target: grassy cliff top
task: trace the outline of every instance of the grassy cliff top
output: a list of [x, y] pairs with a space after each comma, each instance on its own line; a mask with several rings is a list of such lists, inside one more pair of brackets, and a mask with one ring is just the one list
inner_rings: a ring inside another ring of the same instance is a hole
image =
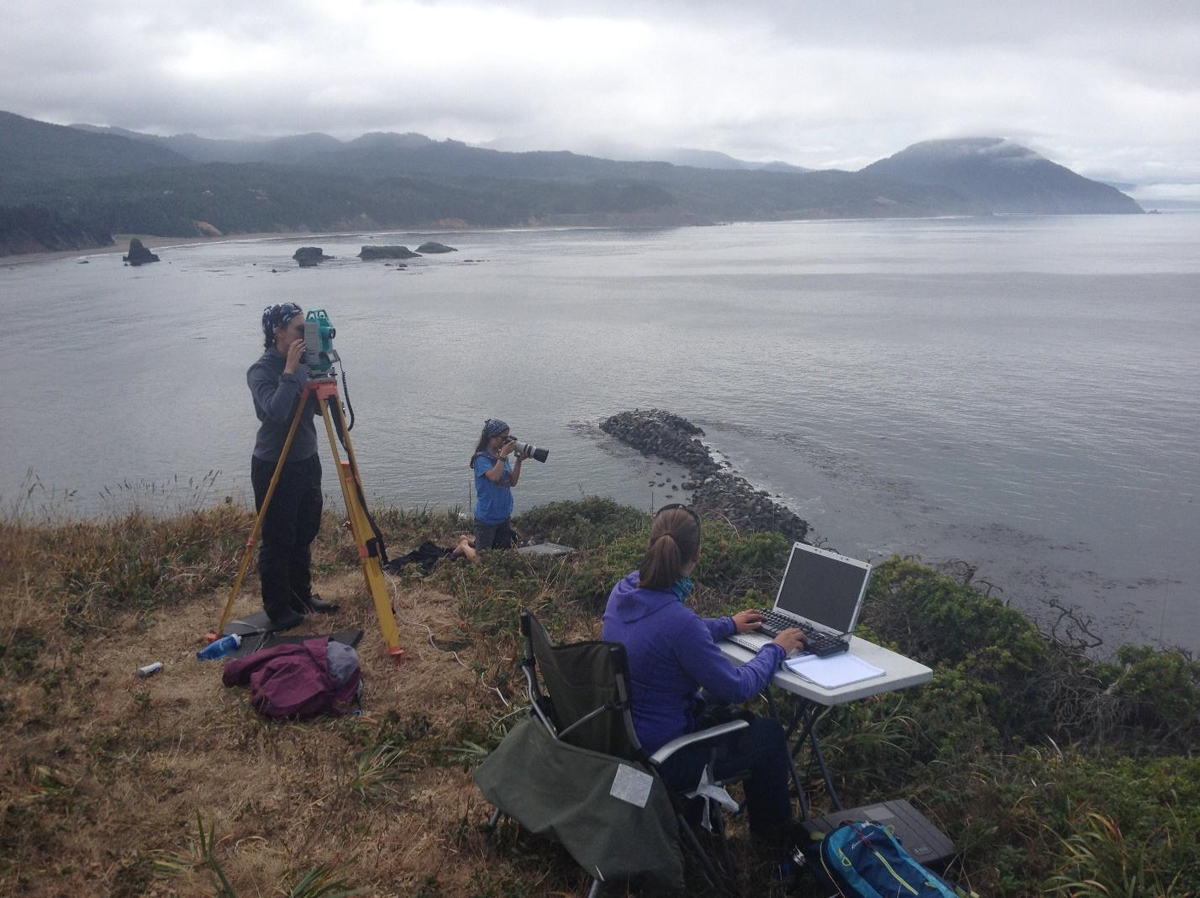
[[[44, 519], [13, 512], [0, 523], [0, 725], [0, 894], [327, 896], [358, 888], [377, 895], [542, 895], [582, 889], [586, 878], [556, 846], [532, 840], [507, 823], [494, 835], [482, 830], [489, 812], [469, 773], [524, 711], [523, 683], [518, 668], [517, 611], [531, 606], [558, 641], [597, 637], [604, 600], [614, 582], [637, 565], [646, 537], [648, 516], [602, 499], [587, 499], [535, 508], [515, 521], [524, 534], [579, 547], [564, 560], [495, 553], [475, 567], [444, 562], [427, 578], [410, 569], [391, 581], [406, 661], [398, 667], [386, 659], [350, 537], [331, 515], [315, 547], [316, 582], [323, 596], [343, 602], [339, 618], [306, 621], [299, 633], [362, 627], [363, 715], [304, 723], [270, 723], [251, 710], [243, 692], [220, 686], [220, 667], [192, 657], [220, 614], [252, 517], [226, 504], [158, 519], [134, 512], [103, 521]], [[1043, 634], [1018, 611], [914, 560], [894, 558], [875, 569], [861, 632], [935, 668], [931, 684], [834, 708], [823, 720], [823, 745], [846, 806], [905, 796], [951, 836], [961, 853], [949, 873], [983, 895], [1194, 895], [1200, 892], [1200, 665], [1180, 651], [1107, 647], [1102, 662], [1080, 640]], [[709, 616], [768, 602], [789, 544], [777, 534], [743, 533], [713, 520], [707, 524], [693, 607]], [[450, 515], [387, 509], [376, 514], [395, 556], [428, 539], [448, 546], [462, 524]], [[779, 894], [736, 820], [733, 829], [746, 893]], [[257, 591], [250, 576], [235, 611], [254, 611]], [[135, 678], [134, 669], [157, 660], [166, 668], [148, 681]], [[820, 812], [819, 777], [811, 767], [802, 770]]]

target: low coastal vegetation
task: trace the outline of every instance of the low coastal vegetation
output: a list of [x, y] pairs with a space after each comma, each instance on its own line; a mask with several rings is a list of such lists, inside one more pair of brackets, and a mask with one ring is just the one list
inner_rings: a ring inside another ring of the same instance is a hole
[[[361, 627], [365, 690], [362, 715], [307, 723], [271, 723], [259, 718], [240, 693], [220, 687], [218, 668], [190, 657], [219, 614], [252, 519], [244, 508], [222, 503], [157, 518], [134, 510], [95, 521], [13, 507], [0, 521], [0, 739], [0, 893], [133, 895], [546, 895], [580, 890], [587, 879], [560, 850], [504, 824], [493, 834], [483, 828], [489, 810], [470, 781], [470, 772], [524, 711], [523, 683], [518, 668], [517, 610], [531, 606], [559, 641], [596, 637], [606, 593], [638, 560], [649, 525], [646, 514], [597, 497], [536, 507], [516, 520], [523, 535], [578, 547], [565, 559], [494, 553], [477, 566], [442, 562], [429, 576], [410, 566], [391, 582], [407, 660], [398, 668], [385, 658], [350, 537], [331, 513], [314, 548], [320, 589], [345, 605], [336, 627]], [[959, 854], [948, 873], [984, 896], [1200, 895], [1200, 665], [1180, 649], [1099, 646], [1066, 614], [1051, 634], [964, 579], [897, 557], [875, 569], [861, 632], [935, 668], [926, 685], [835, 708], [823, 718], [823, 745], [846, 806], [905, 796], [954, 840]], [[708, 519], [694, 602], [700, 614], [717, 614], [768, 602], [789, 546], [782, 536]], [[381, 509], [377, 516], [395, 555], [429, 538], [447, 546], [462, 526], [454, 513]], [[782, 894], [748, 844], [740, 819], [732, 829], [746, 893]], [[814, 767], [801, 768], [818, 811], [828, 808]], [[159, 676], [139, 681], [134, 668], [160, 659], [166, 666]], [[301, 632], [318, 632], [329, 621], [309, 621]], [[247, 593], [237, 608], [250, 611], [257, 600]]]

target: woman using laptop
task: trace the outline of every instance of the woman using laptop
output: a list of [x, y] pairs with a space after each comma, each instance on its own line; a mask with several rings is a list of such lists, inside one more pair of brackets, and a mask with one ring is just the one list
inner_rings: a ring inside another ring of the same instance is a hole
[[[720, 703], [742, 703], [764, 689], [789, 652], [803, 648], [804, 635], [798, 628], [786, 629], [746, 664], [738, 668], [722, 654], [715, 642], [735, 633], [758, 629], [762, 615], [757, 611], [743, 611], [731, 617], [701, 618], [686, 605], [692, 587], [691, 572], [700, 558], [701, 526], [696, 512], [679, 504], [662, 507], [653, 521], [648, 547], [640, 565], [612, 589], [603, 617], [603, 639], [625, 644], [632, 682], [632, 709], [635, 731], [645, 751], [652, 754], [665, 743], [696, 729], [703, 704], [698, 690]], [[734, 734], [718, 748], [714, 774], [718, 779], [749, 771], [745, 787], [750, 831], [755, 837], [786, 848], [790, 840], [791, 803], [788, 796], [789, 762], [785, 734], [775, 719], [755, 717], [748, 728]], [[692, 746], [676, 752], [658, 769], [666, 784], [675, 791], [690, 791], [696, 787], [711, 750], [709, 746]]]

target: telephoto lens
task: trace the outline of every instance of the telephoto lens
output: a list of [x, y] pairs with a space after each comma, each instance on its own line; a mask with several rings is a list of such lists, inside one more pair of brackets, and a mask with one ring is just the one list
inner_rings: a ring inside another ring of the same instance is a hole
[[514, 451], [519, 455], [526, 455], [541, 463], [545, 463], [547, 461], [549, 450], [544, 448], [537, 447], [521, 441], [513, 440], [514, 444]]

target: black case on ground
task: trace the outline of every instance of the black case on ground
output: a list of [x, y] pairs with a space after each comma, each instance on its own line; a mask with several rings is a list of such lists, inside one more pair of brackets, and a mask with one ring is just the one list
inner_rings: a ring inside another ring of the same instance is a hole
[[846, 810], [838, 811], [805, 821], [801, 824], [809, 834], [830, 832], [845, 821], [863, 822], [868, 821], [877, 823], [889, 829], [909, 854], [919, 863], [938, 873], [942, 872], [955, 853], [953, 844], [950, 839], [904, 799], [899, 799]]

